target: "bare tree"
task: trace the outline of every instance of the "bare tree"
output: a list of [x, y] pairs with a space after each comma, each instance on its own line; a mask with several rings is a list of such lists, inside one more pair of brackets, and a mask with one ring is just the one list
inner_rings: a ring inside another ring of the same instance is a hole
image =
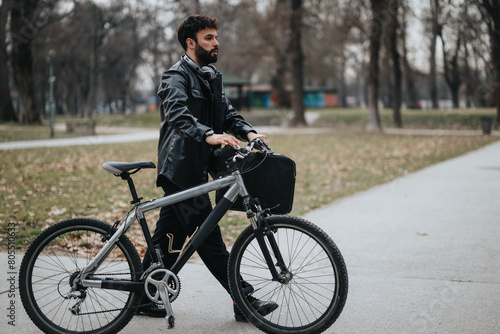
[[304, 11], [305, 19], [303, 34], [305, 57], [305, 85], [326, 88], [338, 88], [338, 101], [340, 106], [347, 106], [346, 96], [347, 92], [347, 69], [362, 56], [359, 50], [364, 40], [358, 32], [363, 29], [360, 6], [358, 1], [348, 1], [330, 0], [328, 1], [313, 1], [308, 3], [308, 9]]
[[402, 126], [401, 110], [402, 88], [402, 76], [400, 56], [398, 49], [398, 42], [399, 38], [398, 34], [399, 28], [398, 16], [399, 0], [390, 0], [388, 5], [390, 15], [390, 19], [387, 27], [388, 51], [392, 61], [393, 83], [393, 123], [396, 128], [401, 128]]
[[[115, 18], [113, 29], [106, 34], [106, 43], [102, 46], [101, 69], [102, 77], [101, 79], [106, 101], [120, 101], [121, 112], [125, 112], [128, 105], [131, 99], [131, 94], [133, 90], [133, 85], [137, 78], [136, 71], [141, 60], [141, 51], [144, 47], [145, 43], [143, 38], [138, 35], [138, 22], [131, 14], [123, 14]], [[116, 11], [115, 7], [112, 11]], [[126, 13], [131, 11], [124, 11]]]
[[7, 31], [7, 18], [9, 14], [12, 0], [2, 1], [0, 8], [0, 121], [16, 121], [17, 119], [12, 103], [11, 92], [9, 84], [9, 58], [6, 41]]
[[[263, 36], [268, 35], [268, 37], [265, 37], [274, 61], [274, 70], [271, 75], [270, 81], [271, 89], [276, 99], [279, 108], [288, 109], [292, 107], [292, 103], [289, 92], [286, 86], [289, 77], [288, 72], [290, 67], [287, 55], [292, 43], [287, 38], [283, 38], [290, 30], [290, 26], [287, 24], [290, 12], [288, 7], [287, 0], [278, 0], [270, 14], [270, 20], [266, 20], [265, 27], [267, 28], [261, 29]], [[265, 31], [273, 31], [273, 34], [264, 34]]]
[[383, 24], [383, 20], [385, 8], [385, 0], [370, 0], [372, 13], [371, 28], [369, 35], [369, 40], [370, 44], [369, 49], [369, 56], [370, 60], [368, 72], [367, 88], [368, 94], [368, 118], [367, 131], [372, 132], [381, 132], [381, 125], [378, 107], [379, 81], [379, 57], [381, 42]]
[[[54, 70], [57, 76], [55, 91], [58, 108], [72, 114], [90, 116], [96, 103], [102, 102], [124, 106], [131, 98], [136, 80], [136, 69], [141, 65], [150, 69], [156, 86], [161, 70], [169, 67], [180, 53], [173, 31], [180, 19], [193, 12], [203, 12], [220, 18], [222, 25], [219, 35], [221, 53], [217, 66], [248, 81], [271, 84], [273, 95], [279, 97], [281, 107], [290, 107], [290, 88], [293, 83], [293, 124], [305, 124], [304, 87], [309, 86], [338, 88], [340, 105], [345, 105], [347, 91], [356, 84], [346, 80], [347, 73], [358, 70], [359, 76], [367, 79], [366, 92], [360, 93], [358, 87], [351, 95], [368, 95], [368, 131], [382, 131], [378, 107], [379, 98], [389, 98], [394, 108], [394, 125], [401, 126], [400, 114], [402, 75], [406, 81], [410, 106], [414, 105], [416, 81], [426, 77], [413, 68], [408, 55], [412, 50], [405, 33], [408, 28], [407, 16], [413, 4], [405, 0], [313, 0], [306, 2], [299, 0], [276, 0], [265, 2], [259, 0], [173, 1], [151, 8], [146, 0], [123, 1], [113, 0], [104, 5], [93, 1], [65, 0], [71, 13], [64, 19], [49, 23], [45, 20], [50, 4], [63, 2], [64, 0], [4, 0], [1, 5], [0, 22], [11, 22], [5, 31], [12, 33], [12, 45], [7, 46], [0, 44], [0, 48], [13, 50], [12, 69], [21, 95], [22, 109], [26, 110], [28, 91], [33, 90], [31, 105], [40, 118], [47, 81], [47, 65], [45, 57], [50, 49], [55, 49]], [[467, 83], [467, 95], [473, 94], [474, 84], [470, 77], [487, 82], [489, 92], [496, 88], [500, 78], [487, 69], [500, 58], [493, 42], [498, 34], [497, 0], [460, 0], [465, 4], [476, 4], [481, 10], [485, 22], [473, 37], [458, 33], [460, 18], [447, 19], [451, 1], [429, 0], [431, 8], [427, 15], [431, 34], [431, 87], [439, 75], [435, 63], [438, 38], [444, 44], [445, 72], [459, 74], [462, 81]], [[0, 86], [6, 83], [8, 58], [0, 64]], [[9, 4], [14, 6], [11, 20], [3, 19], [3, 8]], [[32, 80], [27, 80], [30, 66], [19, 65], [26, 55], [31, 59]], [[485, 29], [489, 29], [490, 43], [484, 42]], [[437, 88], [432, 88], [432, 101], [437, 102]], [[0, 103], [9, 94], [1, 88]], [[484, 58], [480, 64], [474, 63], [481, 53]], [[487, 44], [491, 50], [491, 58], [484, 50]], [[369, 21], [370, 27], [365, 23], [368, 15], [374, 16]], [[136, 3], [144, 9], [137, 10]], [[0, 29], [0, 38], [5, 30]], [[380, 50], [383, 42], [386, 48]]]
[[460, 75], [460, 69], [459, 58], [462, 45], [462, 39], [461, 32], [459, 29], [458, 34], [456, 39], [454, 48], [447, 50], [445, 40], [442, 35], [442, 31], [440, 34], [440, 38], [442, 43], [444, 70], [445, 78], [448, 85], [450, 89], [452, 96], [452, 103], [454, 108], [459, 108], [459, 91], [462, 81]]
[[[444, 76], [452, 97], [453, 108], [458, 108], [461, 88], [465, 82], [467, 96], [471, 96], [473, 89], [473, 85], [477, 86], [479, 74], [474, 74], [471, 69], [469, 62], [483, 58], [483, 48], [477, 44], [487, 44], [480, 42], [485, 34], [484, 24], [478, 22], [482, 21], [477, 11], [470, 6], [471, 4], [463, 1], [459, 6], [452, 6], [450, 5], [443, 7], [443, 23], [439, 32], [439, 36], [442, 44]], [[484, 66], [485, 70], [489, 66]]]
[[199, 14], [200, 12], [200, 5], [199, 0], [190, 0], [190, 12], [193, 14]]
[[[74, 7], [63, 20], [56, 20], [42, 29], [37, 39], [33, 42], [40, 56], [44, 56], [53, 50], [57, 56], [53, 57], [54, 71], [57, 76], [55, 91], [55, 98], [58, 104], [71, 115], [90, 118], [94, 108], [98, 73], [100, 69], [97, 62], [97, 49], [104, 39], [103, 30], [104, 20], [102, 10], [92, 2], [76, 3]], [[39, 65], [38, 72], [44, 77], [44, 68]]]
[[33, 84], [33, 55], [31, 47], [31, 43], [38, 33], [39, 27], [37, 23], [38, 18], [37, 16], [38, 0], [20, 0], [12, 2], [10, 21], [10, 30], [12, 37], [12, 63], [15, 81], [19, 94], [19, 122], [26, 124], [41, 124], [41, 111], [37, 110], [34, 96], [35, 92]]
[[88, 85], [89, 89], [88, 96], [86, 100], [85, 108], [83, 112], [83, 117], [89, 119], [92, 117], [96, 101], [96, 97], [98, 70], [97, 64], [99, 52], [99, 45], [101, 44], [97, 37], [97, 33], [99, 22], [99, 15], [97, 6], [95, 4], [91, 4], [90, 10], [91, 14], [88, 24], [90, 28], [90, 38], [88, 47], [90, 52], [89, 57], [89, 77]]
[[439, 0], [430, 0], [430, 33], [431, 37], [430, 44], [430, 56], [429, 60], [430, 72], [429, 79], [430, 91], [430, 95], [432, 103], [432, 108], [438, 108], [438, 99], [437, 80], [436, 57], [436, 47], [438, 35], [439, 35], [442, 28], [439, 20], [441, 11]]
[[[119, 106], [120, 111], [125, 111], [126, 106], [130, 102], [137, 76], [136, 70], [142, 61], [141, 51], [145, 49], [145, 41], [150, 36], [146, 33], [140, 33], [138, 29], [140, 14], [136, 8], [126, 7], [131, 4], [117, 1], [108, 6], [98, 6], [92, 3], [82, 3], [75, 7], [66, 19], [52, 24], [45, 33], [51, 39], [39, 41], [38, 49], [43, 53], [48, 49], [54, 49], [57, 56], [54, 60], [54, 69], [57, 74], [56, 98], [69, 114], [90, 118], [98, 104]], [[80, 29], [83, 25], [87, 29]], [[73, 38], [76, 34], [80, 38]]]
[[260, 83], [269, 83], [271, 87], [271, 95], [273, 99], [274, 106], [286, 110], [291, 109], [290, 89], [291, 73], [291, 59], [290, 55], [291, 37], [291, 29], [290, 25], [291, 15], [290, 0], [277, 0], [266, 3], [267, 7], [257, 10], [257, 0], [243, 0], [231, 10], [222, 22], [220, 42], [224, 49], [219, 64], [223, 68], [245, 78], [250, 82], [256, 80]]
[[403, 57], [402, 61], [403, 65], [404, 77], [406, 82], [407, 96], [407, 106], [410, 108], [416, 108], [418, 105], [417, 98], [415, 92], [416, 90], [415, 85], [414, 72], [408, 58], [407, 36], [407, 32], [408, 28], [407, 26], [408, 16], [411, 9], [410, 9], [406, 0], [402, 0], [402, 16], [401, 33], [402, 39]]
[[291, 30], [290, 50], [292, 79], [293, 87], [293, 107], [294, 115], [290, 125], [297, 126], [306, 125], [305, 114], [305, 110], [303, 98], [304, 94], [304, 80], [303, 67], [304, 57], [302, 47], [302, 0], [291, 0], [291, 9], [292, 9], [290, 22]]
[[474, 0], [481, 12], [483, 18], [487, 25], [490, 39], [491, 49], [491, 58], [494, 65], [494, 80], [490, 85], [491, 91], [495, 91], [497, 116], [496, 119], [496, 128], [500, 128], [500, 1], [496, 0]]
[[229, 73], [233, 74], [250, 82], [251, 80], [268, 81], [275, 66], [273, 61], [273, 47], [276, 46], [286, 45], [275, 39], [279, 34], [278, 29], [282, 26], [276, 23], [274, 15], [274, 6], [270, 4], [270, 10], [262, 12], [257, 11], [255, 0], [243, 0], [233, 6], [227, 4], [223, 6], [219, 3], [214, 3], [214, 6], [205, 6], [205, 10], [211, 15], [215, 15], [221, 19], [221, 26], [218, 38], [221, 50], [217, 67]]
[[[142, 50], [142, 55], [145, 65], [149, 68], [151, 75], [151, 80], [154, 84], [153, 89], [153, 93], [155, 96], [159, 77], [164, 70], [172, 65], [177, 59], [174, 60], [174, 56], [179, 47], [175, 34], [167, 35], [164, 29], [168, 26], [175, 26], [174, 19], [167, 20], [165, 13], [174, 12], [175, 5], [170, 4], [169, 7], [154, 1], [154, 4], [146, 3], [141, 9], [142, 18], [138, 21], [142, 23], [142, 29], [147, 37], [143, 38], [144, 42], [144, 50]], [[157, 107], [159, 107], [159, 100], [157, 100]]]

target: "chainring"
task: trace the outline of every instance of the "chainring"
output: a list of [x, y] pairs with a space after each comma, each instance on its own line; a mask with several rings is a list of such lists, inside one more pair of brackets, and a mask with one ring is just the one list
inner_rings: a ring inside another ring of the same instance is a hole
[[161, 284], [166, 284], [167, 286], [169, 301], [172, 302], [177, 298], [180, 292], [181, 287], [179, 279], [176, 274], [167, 269], [160, 268], [150, 272], [144, 281], [144, 285], [145, 293], [150, 300], [160, 305], [162, 302], [159, 292], [158, 286]]

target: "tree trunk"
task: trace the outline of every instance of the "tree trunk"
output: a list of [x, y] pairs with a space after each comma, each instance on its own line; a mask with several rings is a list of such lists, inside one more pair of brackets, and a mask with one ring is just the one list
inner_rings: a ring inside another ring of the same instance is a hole
[[199, 0], [190, 0], [190, 10], [191, 14], [200, 14], [200, 5]]
[[397, 48], [398, 44], [398, 9], [399, 7], [398, 0], [391, 0], [389, 4], [390, 8], [391, 18], [388, 29], [389, 47], [389, 52], [392, 59], [393, 77], [394, 81], [393, 90], [393, 123], [396, 128], [402, 128], [401, 107], [401, 98], [402, 74], [400, 60], [400, 56]]
[[372, 132], [381, 132], [381, 125], [378, 107], [379, 81], [379, 53], [381, 45], [382, 26], [380, 21], [382, 17], [382, 12], [384, 9], [384, 4], [385, 0], [370, 0], [371, 4], [373, 17], [371, 25], [371, 29], [369, 37], [370, 44], [369, 48], [370, 60], [368, 72], [367, 86], [368, 98], [368, 120], [367, 131]]
[[459, 90], [461, 85], [460, 70], [458, 62], [459, 53], [461, 46], [461, 37], [459, 36], [456, 43], [454, 54], [450, 61], [447, 53], [444, 40], [442, 36], [440, 36], [442, 41], [443, 55], [445, 78], [447, 83], [450, 89], [452, 96], [452, 103], [454, 108], [459, 108]]
[[8, 64], [5, 53], [3, 49], [0, 53], [0, 121], [16, 121], [17, 119], [13, 106], [9, 84], [9, 73]]
[[340, 107], [346, 108], [348, 107], [347, 102], [347, 97], [346, 76], [346, 63], [347, 61], [345, 56], [342, 52], [341, 58], [340, 71], [340, 75], [338, 79], [339, 81], [339, 93], [338, 91], [339, 98], [338, 102]]
[[406, 22], [407, 18], [407, 8], [408, 4], [403, 1], [402, 4], [402, 8], [403, 12], [402, 17], [402, 33], [403, 55], [403, 63], [404, 77], [406, 82], [407, 94], [407, 104], [408, 108], [412, 109], [418, 107], [418, 103], [417, 98], [415, 92], [415, 84], [413, 71], [410, 64], [409, 65], [407, 50], [407, 38], [406, 40], [407, 24]]
[[431, 12], [431, 32], [430, 55], [429, 63], [430, 65], [430, 74], [429, 78], [430, 82], [430, 95], [432, 103], [432, 108], [436, 109], [439, 107], [438, 104], [437, 78], [436, 69], [436, 50], [437, 38], [440, 32], [441, 28], [439, 22], [439, 0], [430, 0]]
[[13, 62], [14, 76], [19, 95], [19, 122], [23, 124], [41, 124], [40, 112], [36, 108], [34, 96], [32, 60], [32, 53], [29, 45], [19, 46], [19, 51], [14, 53]]
[[[496, 77], [494, 85], [495, 89], [495, 93], [494, 94], [496, 102], [496, 121], [495, 128], [498, 129], [500, 128], [500, 18], [498, 18], [496, 22], [496, 34], [493, 36], [491, 36], [492, 44], [493, 44], [492, 51], [492, 56], [494, 60], [494, 65], [495, 69]], [[498, 4], [497, 13], [500, 14], [500, 4]], [[495, 39], [493, 42], [493, 37]]]
[[281, 109], [288, 109], [292, 106], [290, 104], [289, 93], [286, 89], [285, 84], [285, 77], [287, 69], [286, 55], [279, 50], [275, 50], [276, 68], [276, 72], [271, 78], [270, 82], [272, 91], [275, 96], [277, 100], [278, 107]]
[[17, 119], [13, 106], [9, 81], [8, 53], [6, 43], [6, 26], [7, 18], [10, 10], [11, 0], [5, 1], [0, 5], [0, 121], [16, 121]]
[[13, 1], [12, 4], [10, 25], [12, 38], [12, 63], [15, 81], [19, 94], [19, 122], [25, 124], [41, 124], [41, 114], [36, 108], [33, 81], [34, 83], [33, 72], [33, 59], [31, 47], [31, 42], [38, 32], [34, 19], [35, 11], [39, 0], [26, 0], [24, 1]]
[[495, 127], [500, 129], [500, 1], [482, 0], [478, 0], [478, 6], [488, 27], [491, 45], [491, 55], [494, 66], [493, 82], [494, 90], [494, 96], [496, 100], [496, 122]]
[[480, 104], [477, 103], [478, 97], [474, 97], [477, 84], [477, 80], [473, 80], [472, 78], [479, 77], [479, 71], [477, 65], [473, 69], [470, 64], [471, 57], [469, 54], [469, 48], [465, 44], [464, 51], [464, 67], [463, 72], [466, 79], [465, 86], [466, 104], [466, 108], [476, 107]]
[[98, 24], [97, 11], [96, 5], [92, 5], [92, 22], [90, 22], [90, 27], [91, 33], [90, 40], [90, 44], [89, 77], [89, 91], [85, 105], [84, 113], [83, 114], [84, 118], [88, 119], [92, 118], [96, 100], [96, 90], [98, 71], [97, 60], [98, 54], [97, 35], [96, 37], [97, 32], [96, 25]]
[[[496, 75], [495, 89], [496, 109], [496, 121], [495, 128], [498, 129], [500, 128], [500, 18], [498, 18], [497, 23], [496, 35], [496, 39], [493, 43], [494, 45], [492, 49], [492, 53], [495, 60], [494, 63]], [[496, 11], [500, 14], [500, 4]]]
[[294, 116], [291, 123], [292, 126], [302, 126], [306, 125], [305, 115], [305, 109], [303, 99], [304, 94], [303, 89], [304, 76], [303, 73], [303, 54], [301, 41], [302, 29], [302, 0], [292, 0], [292, 10], [290, 23], [291, 25], [291, 39], [290, 43], [293, 90], [293, 106]]

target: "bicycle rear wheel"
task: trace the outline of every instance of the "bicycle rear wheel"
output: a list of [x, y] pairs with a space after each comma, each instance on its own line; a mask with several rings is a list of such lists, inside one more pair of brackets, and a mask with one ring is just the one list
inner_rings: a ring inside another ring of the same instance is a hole
[[[316, 226], [305, 220], [290, 216], [271, 216], [267, 221], [289, 272], [280, 274], [288, 276], [287, 282], [281, 283], [273, 280], [251, 226], [244, 230], [235, 243], [231, 252], [228, 269], [228, 275], [231, 292], [237, 305], [250, 322], [265, 332], [278, 334], [287, 333], [300, 334], [320, 333], [332, 325], [341, 313], [347, 297], [348, 285], [348, 278], [346, 266], [340, 252], [329, 236]], [[276, 302], [279, 307], [273, 312], [265, 316], [260, 315], [252, 306], [247, 297], [249, 289], [246, 283], [250, 283], [253, 287], [252, 297], [268, 302]], [[278, 261], [270, 248], [269, 239], [265, 237], [268, 248], [275, 265]]]
[[[44, 333], [116, 333], [130, 321], [134, 314], [133, 306], [137, 305], [140, 294], [133, 292], [80, 287], [84, 298], [68, 298], [72, 283], [78, 274], [90, 261], [104, 245], [102, 238], [112, 227], [108, 224], [97, 220], [82, 218], [77, 218], [60, 222], [43, 231], [30, 245], [23, 258], [20, 269], [19, 286], [21, 299], [28, 316]], [[139, 280], [142, 267], [140, 258], [135, 248], [128, 238], [122, 235], [116, 246], [95, 273], [94, 277], [101, 279], [116, 279]]]

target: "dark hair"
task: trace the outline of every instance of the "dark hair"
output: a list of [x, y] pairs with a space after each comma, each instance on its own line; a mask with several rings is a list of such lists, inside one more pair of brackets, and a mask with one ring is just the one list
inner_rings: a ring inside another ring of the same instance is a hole
[[178, 26], [176, 30], [178, 39], [184, 50], [187, 50], [187, 44], [186, 39], [191, 38], [197, 42], [196, 35], [199, 31], [203, 30], [208, 28], [218, 30], [220, 26], [220, 22], [217, 18], [213, 18], [205, 15], [198, 15], [194, 14], [196, 15], [191, 15], [184, 19]]

